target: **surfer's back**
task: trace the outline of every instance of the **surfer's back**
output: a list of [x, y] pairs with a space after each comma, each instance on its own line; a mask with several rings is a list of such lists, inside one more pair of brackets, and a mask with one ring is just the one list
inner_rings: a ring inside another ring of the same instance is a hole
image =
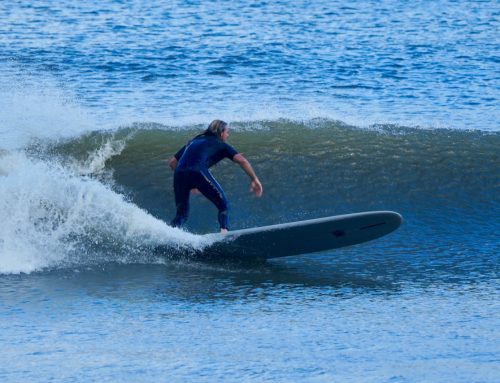
[[216, 137], [211, 135], [202, 135], [197, 137], [196, 137], [177, 153], [180, 154], [177, 166], [176, 171], [189, 170], [206, 170], [224, 158], [232, 159], [237, 153], [237, 151], [229, 145]]

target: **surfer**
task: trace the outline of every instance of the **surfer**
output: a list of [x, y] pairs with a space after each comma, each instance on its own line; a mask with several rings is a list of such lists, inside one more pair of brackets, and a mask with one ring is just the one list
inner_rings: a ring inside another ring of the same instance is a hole
[[177, 214], [170, 224], [175, 227], [180, 227], [187, 219], [189, 211], [189, 197], [192, 190], [200, 192], [218, 208], [218, 219], [221, 232], [228, 232], [228, 212], [229, 208], [227, 199], [223, 190], [208, 169], [226, 157], [239, 165], [251, 179], [250, 191], [254, 193], [257, 197], [261, 197], [263, 190], [262, 186], [252, 167], [246, 158], [235, 150], [232, 146], [226, 143], [229, 135], [229, 128], [227, 123], [221, 120], [214, 120], [203, 133], [196, 136], [178, 151], [167, 163], [174, 172], [174, 189]]

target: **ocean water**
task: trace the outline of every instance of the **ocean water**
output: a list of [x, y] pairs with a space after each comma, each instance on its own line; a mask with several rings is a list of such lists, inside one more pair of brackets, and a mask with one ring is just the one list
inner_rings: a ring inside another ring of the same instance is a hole
[[[218, 1], [130, 2], [105, 0], [75, 3], [67, 1], [0, 1], [0, 381], [5, 382], [105, 382], [212, 381], [279, 382], [495, 382], [500, 380], [499, 218], [500, 214], [500, 138], [499, 3], [494, 1], [343, 2], [331, 1]], [[167, 226], [174, 213], [172, 174], [165, 162], [178, 148], [217, 117], [230, 122], [230, 142], [251, 161], [264, 186], [264, 197], [256, 199], [248, 193], [248, 180], [241, 170], [226, 161], [212, 169], [231, 201], [231, 229], [237, 229], [368, 210], [396, 210], [406, 219], [401, 229], [376, 241], [334, 251], [253, 263], [209, 262], [172, 256], [208, 245], [202, 234], [217, 230], [216, 209], [201, 197], [192, 196], [192, 211], [185, 231]], [[158, 255], [157, 246], [168, 250]]]

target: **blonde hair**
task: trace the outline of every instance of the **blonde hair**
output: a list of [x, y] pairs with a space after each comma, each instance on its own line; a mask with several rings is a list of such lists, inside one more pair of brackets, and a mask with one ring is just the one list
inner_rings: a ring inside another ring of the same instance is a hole
[[221, 120], [216, 119], [211, 122], [205, 132], [205, 133], [212, 134], [220, 138], [223, 132], [227, 129], [228, 125], [227, 123]]

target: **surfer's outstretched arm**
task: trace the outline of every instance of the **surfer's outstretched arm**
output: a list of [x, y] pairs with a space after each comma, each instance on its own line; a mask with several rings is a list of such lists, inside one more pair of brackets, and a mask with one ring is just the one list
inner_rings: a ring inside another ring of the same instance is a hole
[[251, 165], [242, 154], [236, 154], [233, 158], [234, 162], [238, 163], [248, 176], [250, 177], [251, 181], [250, 191], [255, 193], [256, 197], [261, 197], [263, 193], [263, 188]]

